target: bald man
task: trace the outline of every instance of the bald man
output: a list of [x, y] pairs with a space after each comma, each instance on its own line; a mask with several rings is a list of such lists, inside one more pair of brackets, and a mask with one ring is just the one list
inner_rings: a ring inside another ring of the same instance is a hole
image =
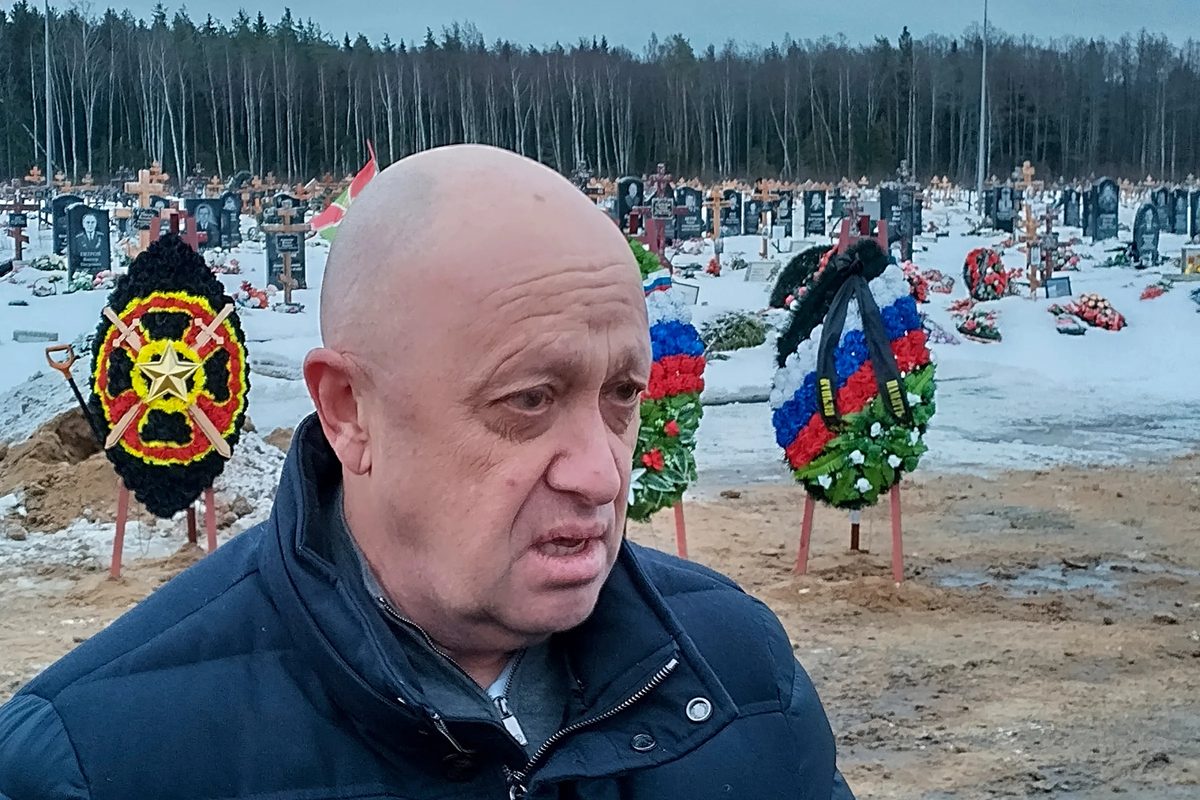
[[651, 354], [643, 292], [631, 251], [615, 226], [566, 180], [535, 162], [489, 147], [440, 148], [403, 160], [378, 175], [348, 211], [328, 261], [321, 295], [322, 346], [308, 355], [303, 372], [317, 412], [297, 428], [269, 520], [219, 549], [38, 677], [0, 710], [0, 797], [14, 798], [514, 798], [540, 799], [850, 798], [835, 765], [833, 737], [819, 701], [774, 614], [716, 573], [624, 541], [625, 504]]

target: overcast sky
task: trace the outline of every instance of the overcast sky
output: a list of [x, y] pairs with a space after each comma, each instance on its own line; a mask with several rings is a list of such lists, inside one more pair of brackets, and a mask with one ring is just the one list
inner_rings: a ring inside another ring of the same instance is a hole
[[[239, 0], [192, 0], [186, 3], [165, 1], [172, 11], [184, 5], [197, 22], [210, 13], [227, 23], [242, 6], [253, 16], [261, 8], [269, 22], [277, 21], [286, 5], [301, 19], [311, 18], [335, 37], [362, 32], [375, 44], [388, 32], [393, 41], [422, 39], [427, 26], [437, 32], [455, 20], [474, 22], [489, 43], [500, 37], [523, 44], [571, 43], [584, 36], [607, 36], [609, 41], [640, 52], [652, 31], [660, 37], [681, 32], [698, 49], [732, 39], [740, 43], [768, 44], [788, 33], [797, 40], [844, 34], [853, 42], [870, 41], [876, 34], [894, 39], [906, 24], [917, 38], [932, 32], [956, 37], [982, 18], [983, 0], [892, 0], [888, 2], [793, 0], [423, 0], [289, 0], [252, 4]], [[1007, 32], [1049, 38], [1067, 35], [1114, 38], [1143, 29], [1168, 35], [1176, 44], [1200, 35], [1200, 0], [991, 0], [989, 15], [994, 25]], [[115, 0], [114, 7], [128, 7], [138, 16], [148, 16], [155, 0]], [[107, 0], [88, 0], [96, 11], [110, 4]], [[0, 0], [0, 5], [11, 7], [11, 0]]]

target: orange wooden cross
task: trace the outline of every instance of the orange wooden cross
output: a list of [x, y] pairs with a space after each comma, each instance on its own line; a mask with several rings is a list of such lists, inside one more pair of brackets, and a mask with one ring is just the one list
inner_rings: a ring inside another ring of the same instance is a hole
[[723, 189], [719, 187], [713, 187], [710, 193], [710, 199], [704, 204], [710, 209], [712, 216], [712, 223], [713, 227], [712, 234], [713, 239], [720, 238], [720, 214], [721, 210], [731, 207], [732, 204], [723, 200]]

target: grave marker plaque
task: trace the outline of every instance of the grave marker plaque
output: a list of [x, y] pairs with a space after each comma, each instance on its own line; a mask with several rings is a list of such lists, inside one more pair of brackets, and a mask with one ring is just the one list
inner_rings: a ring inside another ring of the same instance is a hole
[[151, 230], [154, 220], [158, 218], [158, 212], [152, 208], [134, 208], [130, 223], [133, 230], [140, 231], [147, 231]]
[[676, 217], [676, 240], [684, 240], [702, 237], [706, 229], [703, 214], [703, 194], [698, 190], [691, 187], [680, 187], [675, 190], [675, 204], [685, 211]]
[[827, 228], [826, 205], [827, 192], [823, 190], [807, 190], [803, 194], [805, 213], [805, 223], [804, 230], [806, 235], [814, 235], [821, 236], [825, 235]]
[[1148, 203], [1141, 206], [1136, 216], [1133, 234], [1138, 262], [1144, 264], [1157, 265], [1160, 233], [1158, 222], [1158, 207]]
[[199, 244], [199, 251], [220, 247], [222, 243], [222, 230], [221, 226], [222, 212], [221, 200], [212, 199], [186, 198], [185, 203], [185, 210], [193, 216], [196, 230], [205, 235], [205, 240]]
[[70, 206], [83, 202], [83, 198], [76, 195], [68, 194], [55, 197], [51, 202], [52, 226], [54, 243], [53, 248], [54, 255], [62, 255], [68, 251], [68, 218], [67, 211]]
[[240, 219], [242, 207], [240, 195], [227, 191], [221, 198], [221, 226], [222, 246], [228, 249], [240, 244], [242, 240], [240, 229]]
[[7, 216], [7, 227], [14, 228], [26, 228], [28, 225], [28, 217], [26, 213], [22, 212], [9, 212]]
[[748, 282], [767, 282], [771, 280], [774, 275], [779, 263], [774, 261], [754, 261], [748, 263], [745, 273], [744, 281]]
[[721, 210], [720, 219], [720, 231], [722, 236], [737, 236], [742, 235], [742, 197], [739, 191], [732, 189], [726, 189], [723, 193], [723, 202], [730, 204]]
[[1101, 241], [1118, 237], [1120, 193], [1117, 183], [1110, 178], [1103, 178], [1095, 184], [1095, 207], [1094, 240]]
[[290, 272], [293, 283], [292, 289], [306, 289], [306, 249], [303, 245], [303, 239], [301, 233], [268, 233], [266, 237], [266, 254], [268, 266], [268, 282], [280, 289], [284, 289], [282, 278], [285, 271], [284, 254], [289, 252], [291, 257]]
[[637, 231], [629, 231], [629, 216], [632, 209], [644, 206], [644, 186], [640, 179], [632, 177], [625, 177], [618, 180], [617, 189], [616, 215], [621, 228], [632, 235]]
[[672, 218], [674, 214], [674, 200], [670, 197], [655, 197], [650, 200], [651, 218], [658, 220], [668, 220]]
[[792, 190], [782, 190], [777, 192], [778, 199], [776, 207], [775, 226], [783, 228], [783, 238], [789, 238], [793, 236], [794, 210], [794, 194]]
[[79, 203], [71, 206], [66, 215], [69, 235], [68, 256], [68, 281], [77, 273], [88, 273], [94, 275], [101, 271], [111, 269], [110, 221], [108, 212]]

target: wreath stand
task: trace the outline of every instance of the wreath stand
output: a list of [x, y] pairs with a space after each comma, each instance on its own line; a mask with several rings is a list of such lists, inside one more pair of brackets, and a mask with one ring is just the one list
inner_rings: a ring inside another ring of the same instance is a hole
[[[900, 487], [897, 483], [890, 490], [891, 531], [892, 535], [892, 577], [897, 584], [903, 582], [903, 559]], [[795, 568], [795, 574], [806, 575], [815, 507], [815, 499], [807, 493], [798, 552]], [[851, 550], [855, 552], [866, 552], [859, 548], [859, 535], [860, 525], [858, 512], [852, 512], [851, 533]]]
[[[846, 216], [842, 221], [841, 229], [834, 255], [843, 253], [858, 240], [870, 235], [869, 218], [861, 213], [856, 200], [846, 207]], [[896, 583], [903, 582], [903, 560], [901, 506], [899, 483], [890, 489], [890, 501], [892, 544], [892, 575]], [[806, 493], [800, 540], [794, 574], [806, 575], [815, 507], [815, 499]], [[867, 552], [860, 549], [860, 511], [851, 511], [851, 536], [850, 549], [854, 552]], [[888, 253], [887, 220], [880, 220], [877, 224], [876, 238], [883, 252]], [[681, 519], [681, 511], [677, 511], [677, 519]]]
[[[118, 495], [116, 529], [110, 565], [110, 576], [114, 579], [120, 579], [123, 554], [125, 531], [127, 523], [130, 500], [130, 493], [122, 481], [118, 479]], [[211, 554], [217, 548], [215, 502], [214, 491], [211, 486], [204, 490], [203, 497], [207, 552]], [[198, 544], [197, 521], [195, 503], [186, 510], [188, 544]]]

